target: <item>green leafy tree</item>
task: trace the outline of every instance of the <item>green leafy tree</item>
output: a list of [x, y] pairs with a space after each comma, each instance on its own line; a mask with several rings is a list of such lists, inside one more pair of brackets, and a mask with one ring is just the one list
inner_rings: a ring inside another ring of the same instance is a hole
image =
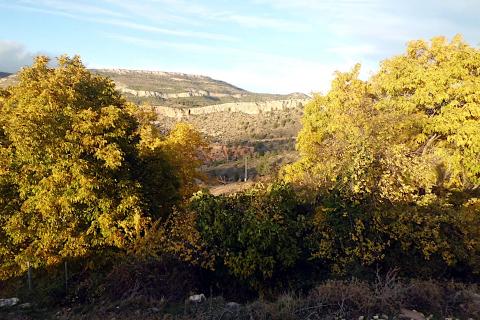
[[218, 273], [227, 272], [261, 292], [274, 279], [280, 283], [284, 280], [279, 278], [296, 265], [303, 253], [303, 236], [307, 228], [306, 215], [302, 210], [293, 190], [290, 186], [282, 184], [273, 184], [267, 187], [257, 187], [245, 192], [229, 196], [214, 196], [202, 193], [196, 195], [192, 198], [189, 208], [196, 216], [196, 228], [200, 236], [199, 241], [213, 260], [213, 267]]

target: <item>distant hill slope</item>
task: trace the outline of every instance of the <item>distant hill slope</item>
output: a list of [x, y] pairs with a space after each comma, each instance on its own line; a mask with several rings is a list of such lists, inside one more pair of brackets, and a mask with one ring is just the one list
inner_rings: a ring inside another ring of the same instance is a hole
[[17, 80], [17, 75], [15, 74], [8, 73], [4, 72], [0, 72], [0, 88], [4, 88], [9, 86], [15, 84]]
[[155, 71], [147, 71], [116, 69], [93, 69], [92, 71], [98, 74], [110, 77], [116, 84], [118, 89], [131, 101], [137, 103], [145, 103], [177, 108], [192, 108], [234, 102], [261, 102], [277, 100], [302, 99], [307, 98], [305, 94], [297, 93], [286, 95], [255, 93], [242, 89], [223, 81], [213, 79], [206, 76], [167, 72]]
[[199, 90], [208, 91], [213, 93], [234, 95], [248, 93], [246, 91], [220, 80], [215, 80], [206, 76], [170, 72], [154, 71], [147, 71], [118, 69], [92, 69], [91, 71], [111, 78], [120, 85], [126, 86], [134, 90], [158, 91], [160, 88], [163, 93], [174, 93], [187, 92], [191, 90]]
[[169, 131], [177, 121], [186, 121], [192, 124], [203, 133], [211, 144], [212, 151], [209, 155], [210, 159], [203, 169], [206, 174], [214, 179], [223, 179], [223, 181], [237, 181], [243, 174], [243, 156], [247, 154], [251, 159], [250, 163], [249, 178], [272, 174], [283, 164], [294, 161], [297, 156], [295, 149], [295, 138], [301, 127], [300, 119], [303, 113], [303, 107], [310, 97], [299, 92], [287, 95], [258, 93], [251, 92], [222, 81], [205, 76], [153, 71], [117, 70], [91, 70], [98, 74], [111, 78], [116, 84], [117, 88], [129, 100], [137, 104], [146, 103], [154, 106], [158, 116], [157, 125], [164, 131]]

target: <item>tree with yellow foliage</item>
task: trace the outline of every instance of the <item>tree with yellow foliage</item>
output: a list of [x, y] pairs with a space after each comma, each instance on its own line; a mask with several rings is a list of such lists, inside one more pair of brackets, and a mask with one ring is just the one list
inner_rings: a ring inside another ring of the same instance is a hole
[[315, 230], [311, 236], [314, 257], [332, 264], [335, 271], [346, 272], [348, 266], [366, 266], [381, 262], [411, 268], [416, 272], [423, 266], [431, 274], [447, 266], [466, 265], [479, 272], [478, 261], [480, 250], [479, 218], [480, 178], [480, 50], [465, 43], [458, 35], [450, 43], [442, 36], [429, 41], [413, 41], [409, 43], [405, 54], [384, 61], [376, 74], [367, 81], [359, 79], [360, 65], [356, 66], [351, 72], [337, 74], [327, 95], [317, 95], [306, 108], [302, 129], [298, 137], [297, 147], [301, 156], [300, 160], [284, 169], [284, 179], [316, 191], [317, 208], [313, 221]]
[[115, 89], [114, 83], [110, 79], [95, 75], [86, 70], [78, 57], [71, 58], [61, 56], [55, 68], [49, 67], [47, 57], [38, 57], [32, 67], [24, 68], [19, 75], [19, 83], [0, 93], [0, 278], [8, 276], [12, 271], [24, 269], [28, 263], [33, 266], [58, 263], [64, 257], [82, 256], [93, 250], [108, 246], [123, 247], [142, 234], [147, 224], [168, 214], [172, 206], [194, 188], [192, 181], [196, 171], [196, 147], [201, 144], [200, 136], [190, 127], [179, 127], [166, 137], [160, 135], [151, 123], [152, 114], [125, 101]]
[[434, 38], [430, 43], [423, 41], [410, 41], [406, 53], [383, 62], [377, 74], [367, 81], [358, 79], [360, 65], [356, 66], [351, 72], [337, 74], [330, 91], [324, 96], [318, 94], [307, 107], [297, 145], [302, 159], [284, 170], [285, 179], [325, 190], [335, 189], [354, 197], [372, 196], [377, 199], [415, 201], [443, 193], [444, 189], [467, 190], [479, 189], [480, 182], [480, 51], [468, 45], [457, 35], [450, 43], [443, 37]]
[[144, 140], [149, 141], [143, 144], [143, 152], [146, 153], [156, 149], [161, 150], [168, 156], [168, 162], [172, 165], [180, 184], [180, 194], [182, 198], [187, 198], [200, 189], [197, 182], [205, 180], [205, 176], [198, 170], [202, 163], [201, 156], [201, 150], [207, 146], [201, 135], [191, 124], [183, 122], [178, 122], [166, 136], [159, 135], [157, 130], [153, 129], [154, 135], [151, 132], [148, 134], [149, 138]]

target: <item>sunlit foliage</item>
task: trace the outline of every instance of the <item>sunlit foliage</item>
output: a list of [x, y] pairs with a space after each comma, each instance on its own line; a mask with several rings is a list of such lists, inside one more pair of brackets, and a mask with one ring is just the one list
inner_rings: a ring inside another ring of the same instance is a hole
[[214, 261], [213, 268], [218, 272], [227, 272], [258, 290], [262, 290], [264, 285], [272, 279], [279, 276], [296, 265], [303, 252], [303, 243], [302, 238], [306, 229], [306, 214], [301, 208], [292, 188], [288, 185], [274, 184], [268, 187], [258, 186], [248, 191], [231, 196], [221, 196], [217, 197], [201, 193], [192, 198], [189, 209], [196, 213], [196, 226], [202, 242]]
[[143, 234], [144, 227], [152, 221], [167, 216], [172, 206], [195, 189], [196, 166], [200, 163], [196, 157], [196, 148], [202, 144], [200, 136], [193, 128], [182, 125], [164, 138], [151, 123], [153, 115], [147, 108], [139, 108], [126, 102], [116, 90], [112, 80], [90, 73], [77, 57], [71, 58], [63, 56], [58, 59], [58, 66], [50, 67], [47, 57], [38, 57], [33, 66], [22, 70], [19, 75], [19, 83], [2, 92], [0, 100], [0, 257], [3, 277], [13, 269], [23, 271], [29, 262], [32, 266], [57, 263], [64, 257], [81, 256], [106, 246], [125, 247], [134, 239]]
[[378, 72], [367, 81], [359, 79], [360, 65], [356, 66], [351, 72], [337, 74], [327, 95], [317, 95], [307, 107], [297, 145], [302, 159], [284, 169], [284, 179], [306, 187], [316, 202], [315, 231], [312, 235], [313, 256], [332, 265], [336, 272], [343, 273], [352, 270], [349, 266], [367, 266], [379, 263], [391, 267], [402, 266], [413, 273], [433, 274], [437, 270], [467, 265], [478, 273], [478, 257], [480, 253], [478, 200], [480, 183], [480, 51], [468, 45], [457, 35], [450, 43], [444, 37], [438, 37], [429, 42], [415, 41], [409, 43], [405, 54], [384, 61]]
[[480, 187], [480, 89], [480, 51], [467, 45], [458, 35], [449, 43], [442, 37], [434, 38], [431, 42], [419, 41], [410, 42], [406, 53], [383, 62], [377, 74], [367, 81], [359, 80], [359, 64], [350, 72], [337, 74], [330, 91], [324, 96], [318, 95], [307, 107], [303, 122], [304, 126], [298, 137], [298, 149], [302, 156], [301, 160], [285, 170], [285, 179], [327, 190], [334, 187], [349, 196], [362, 198], [366, 195], [389, 201], [428, 201], [428, 195], [438, 195], [444, 193], [445, 189], [470, 190]]

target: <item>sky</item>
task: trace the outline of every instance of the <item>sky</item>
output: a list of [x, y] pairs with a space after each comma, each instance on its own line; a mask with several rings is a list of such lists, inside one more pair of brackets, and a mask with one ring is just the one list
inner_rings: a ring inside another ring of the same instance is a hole
[[79, 54], [87, 68], [113, 68], [167, 71], [207, 75], [255, 92], [283, 93], [298, 92], [326, 92], [336, 70], [347, 71], [358, 62], [362, 64], [362, 77], [367, 78], [377, 69], [381, 60], [403, 53], [407, 42], [416, 39], [428, 40], [439, 34], [450, 38], [459, 32], [470, 45], [478, 47], [480, 43], [480, 0], [242, 0], [238, 1], [216, 0], [191, 1], [180, 0], [0, 0], [0, 71], [15, 72], [23, 66], [31, 64], [34, 55], [43, 54], [52, 56]]

